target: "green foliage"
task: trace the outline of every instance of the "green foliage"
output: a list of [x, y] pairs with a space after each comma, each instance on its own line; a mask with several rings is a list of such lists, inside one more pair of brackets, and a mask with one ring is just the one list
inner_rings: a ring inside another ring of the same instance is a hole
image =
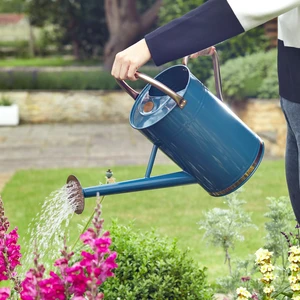
[[[288, 256], [289, 246], [296, 243], [300, 243], [296, 236], [299, 236], [299, 230], [295, 236], [292, 232], [294, 231], [295, 217], [291, 207], [289, 198], [281, 196], [282, 197], [266, 197], [269, 202], [268, 206], [268, 211], [263, 215], [271, 220], [265, 222], [266, 235], [265, 238], [266, 244], [263, 248], [273, 252], [272, 264], [276, 264], [275, 275], [276, 280], [272, 283], [275, 287], [276, 293], [275, 291], [274, 299], [292, 299], [286, 296], [290, 293], [288, 277], [290, 273], [288, 267]], [[242, 285], [251, 292], [255, 291], [257, 293], [258, 299], [266, 299], [261, 295], [264, 295], [263, 290], [264, 286], [261, 281], [257, 280], [262, 276], [257, 265], [255, 265], [255, 259], [253, 254], [243, 261], [238, 260], [235, 264], [231, 275], [222, 277], [217, 279], [218, 291], [226, 293], [234, 293], [235, 290]], [[289, 244], [281, 233], [285, 231], [290, 239]]]
[[[128, 224], [129, 220], [135, 219], [135, 227], [145, 232], [154, 225], [158, 230], [159, 234], [172, 238], [178, 238], [178, 246], [182, 249], [189, 247], [194, 250], [189, 254], [203, 266], [208, 266], [207, 274], [210, 282], [214, 282], [216, 278], [228, 273], [227, 267], [224, 263], [223, 256], [221, 249], [208, 245], [201, 239], [202, 235], [195, 224], [203, 217], [203, 211], [207, 211], [215, 207], [225, 207], [221, 197], [213, 198], [203, 189], [198, 184], [171, 188], [132, 193], [126, 193], [118, 195], [106, 196], [103, 202], [103, 217], [105, 221], [105, 227], [109, 226], [111, 219], [118, 218], [120, 224]], [[108, 167], [99, 165], [95, 162], [95, 168], [65, 168], [26, 170], [18, 170], [5, 186], [1, 193], [5, 203], [5, 209], [13, 227], [18, 226], [20, 236], [25, 237], [21, 241], [22, 250], [26, 250], [25, 244], [28, 240], [27, 227], [40, 210], [44, 199], [64, 184], [66, 178], [71, 174], [75, 174], [80, 180], [83, 187], [99, 185], [99, 181], [106, 182], [104, 177]], [[244, 258], [249, 253], [253, 253], [263, 245], [265, 233], [264, 226], [266, 219], [263, 215], [267, 212], [267, 204], [266, 197], [271, 196], [277, 197], [288, 194], [284, 174], [284, 160], [265, 160], [246, 184], [245, 190], [241, 195], [246, 202], [244, 209], [253, 213], [252, 220], [259, 227], [258, 231], [250, 228], [244, 232], [245, 241], [236, 243], [234, 257]], [[118, 182], [143, 177], [145, 173], [145, 165], [135, 166], [111, 166]], [[94, 208], [95, 201], [92, 197], [85, 201], [85, 211], [80, 215], [74, 215], [70, 221], [70, 246], [78, 238], [77, 226], [84, 219], [89, 218]], [[178, 167], [173, 164], [155, 165], [152, 174], [154, 176], [179, 171]], [[104, 151], [111, 151], [115, 144], [123, 145], [121, 141], [114, 143], [105, 143], [102, 139]], [[61, 128], [54, 124], [48, 124], [47, 127], [54, 135], [56, 131], [61, 135]], [[33, 132], [27, 137], [38, 142], [45, 138]], [[34, 159], [35, 153], [25, 150], [23, 159]], [[89, 150], [96, 154], [100, 145], [95, 139], [92, 144], [96, 147]], [[76, 131], [83, 130], [84, 132], [91, 127], [84, 128], [79, 124], [74, 124]], [[67, 142], [62, 136], [61, 142], [57, 147], [65, 147]], [[69, 147], [70, 153], [74, 152], [74, 144]], [[128, 132], [133, 131], [128, 123]], [[9, 150], [3, 148], [4, 152], [10, 154]], [[119, 153], [120, 149], [114, 149], [115, 153]], [[108, 127], [106, 132], [111, 135]], [[95, 130], [94, 134], [102, 132]], [[17, 210], [17, 206], [23, 209]], [[135, 139], [131, 142], [135, 144]]]
[[228, 209], [214, 208], [209, 211], [204, 213], [205, 219], [199, 222], [200, 228], [198, 229], [205, 230], [204, 237], [207, 241], [215, 246], [220, 246], [225, 249], [234, 248], [235, 242], [244, 240], [244, 236], [241, 234], [241, 230], [250, 227], [256, 227], [252, 224], [250, 215], [244, 211], [242, 207], [246, 202], [238, 198], [240, 191], [236, 191], [236, 192], [224, 197], [224, 203], [227, 205]]
[[227, 209], [215, 208], [209, 211], [204, 213], [204, 219], [198, 223], [201, 226], [198, 228], [205, 231], [203, 238], [207, 240], [207, 242], [217, 247], [221, 247], [223, 249], [225, 256], [225, 262], [228, 262], [229, 270], [231, 274], [231, 266], [230, 261], [229, 248], [234, 249], [236, 241], [243, 241], [245, 237], [241, 234], [241, 230], [247, 228], [251, 227], [255, 227], [251, 221], [250, 215], [243, 210], [242, 207], [246, 202], [238, 198], [239, 191], [231, 194], [225, 197], [225, 202], [228, 207]]
[[266, 241], [265, 248], [273, 252], [273, 256], [276, 262], [276, 258], [281, 258], [282, 267], [285, 270], [287, 266], [288, 251], [289, 245], [283, 234], [281, 232], [289, 234], [292, 230], [291, 221], [295, 219], [295, 215], [294, 214], [288, 197], [281, 197], [277, 198], [273, 197], [268, 197], [269, 205], [268, 204], [269, 211], [263, 215], [271, 220], [265, 223], [265, 228], [267, 232], [265, 239]]
[[5, 96], [2, 96], [0, 99], [0, 106], [10, 106], [12, 105], [12, 101], [10, 100], [11, 99]]
[[[261, 52], [227, 61], [221, 68], [222, 85], [224, 98], [227, 100], [242, 100], [248, 98], [255, 98], [259, 97], [274, 98], [278, 98], [278, 84], [277, 75], [275, 78], [276, 68], [276, 50], [272, 50], [265, 53]], [[212, 76], [207, 83], [208, 88], [212, 91], [214, 91], [214, 79]], [[272, 89], [268, 88], [272, 85]]]
[[[101, 46], [103, 46], [108, 37], [108, 33], [106, 25], [104, 7], [104, 0], [90, 0], [92, 1], [77, 0], [71, 1], [67, 0], [59, 1], [37, 0], [31, 0], [28, 5], [28, 11], [31, 23], [35, 26], [42, 27], [49, 25], [54, 25], [51, 29], [51, 40], [61, 45], [67, 45], [72, 44], [76, 53], [80, 57], [89, 57], [99, 53]], [[44, 38], [48, 36], [45, 34]]]
[[22, 0], [1, 0], [0, 5], [0, 13], [20, 13], [24, 12], [26, 3], [26, 1]]
[[23, 59], [25, 58], [11, 58], [0, 60], [0, 67], [5, 67], [9, 68], [16, 67], [54, 67], [77, 66], [81, 66], [85, 67], [90, 66], [95, 66], [93, 67], [100, 65], [99, 60], [92, 59], [88, 60], [79, 61], [74, 59], [75, 58], [67, 58], [60, 56], [51, 56], [49, 57], [39, 57], [29, 58]]
[[[19, 71], [4, 71], [0, 72], [0, 90], [75, 90], [118, 90], [120, 88], [115, 80], [109, 72], [97, 70], [79, 70], [49, 71], [42, 71], [35, 70], [27, 71], [23, 70]], [[142, 89], [145, 85], [144, 81], [139, 80], [135, 82], [130, 82], [131, 86], [136, 89]], [[144, 69], [146, 73], [152, 76], [156, 76], [157, 71], [150, 69]]]
[[212, 291], [206, 281], [205, 269], [200, 269], [192, 259], [188, 255], [188, 251], [180, 252], [175, 241], [171, 243], [165, 238], [160, 237], [154, 231], [143, 233], [134, 231], [132, 226], [122, 226], [114, 222], [109, 230], [112, 238], [112, 245], [111, 250], [118, 253], [117, 263], [118, 267], [115, 271], [115, 277], [108, 279], [101, 287], [106, 299], [111, 300], [119, 299], [134, 300], [147, 300], [154, 299], [158, 300], [195, 299], [199, 300], [212, 299]]
[[234, 294], [237, 287], [241, 286], [241, 280], [242, 278], [246, 281], [250, 280], [252, 274], [256, 272], [256, 268], [253, 263], [255, 259], [254, 255], [249, 255], [245, 260], [237, 259], [233, 259], [233, 264], [232, 262], [233, 267], [232, 274], [227, 276], [220, 277], [216, 279], [217, 291], [219, 292], [228, 294], [229, 293]]
[[0, 57], [20, 57], [25, 58], [23, 57], [28, 57], [28, 51], [29, 45], [28, 41], [24, 41], [20, 40], [18, 41], [0, 41]]
[[204, 0], [164, 0], [163, 5], [160, 10], [159, 16], [160, 22], [161, 25], [165, 24], [171, 21], [176, 18], [178, 18], [192, 10], [196, 8], [205, 2], [207, 2]]

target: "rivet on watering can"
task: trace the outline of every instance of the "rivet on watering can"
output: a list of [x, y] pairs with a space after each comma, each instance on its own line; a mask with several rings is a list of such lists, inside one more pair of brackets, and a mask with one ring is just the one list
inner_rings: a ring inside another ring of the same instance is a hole
[[179, 108], [182, 108], [186, 105], [187, 101], [185, 100], [183, 100], [181, 101], [179, 106], [181, 107]]

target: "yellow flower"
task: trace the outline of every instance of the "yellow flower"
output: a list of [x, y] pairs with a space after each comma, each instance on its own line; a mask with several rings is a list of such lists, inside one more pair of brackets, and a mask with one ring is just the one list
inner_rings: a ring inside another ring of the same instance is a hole
[[295, 295], [297, 296], [293, 296], [292, 299], [295, 300], [300, 300], [300, 295]]
[[247, 298], [251, 297], [251, 293], [247, 291], [247, 289], [243, 287], [238, 287], [240, 288], [237, 288], [236, 292], [238, 296], [239, 297], [243, 297], [241, 298], [237, 298], [240, 299], [249, 299]]
[[274, 280], [275, 278], [275, 276], [271, 273], [266, 273], [262, 279], [263, 282], [270, 282]]
[[275, 291], [275, 290], [274, 286], [268, 286], [270, 287], [265, 287], [263, 290], [264, 293], [266, 294], [270, 294]]
[[291, 287], [292, 291], [296, 292], [294, 291], [300, 291], [300, 284], [298, 283], [294, 283], [296, 284], [291, 284]]
[[290, 252], [294, 254], [300, 254], [300, 247], [298, 246], [293, 246], [291, 247], [290, 248]]
[[296, 264], [291, 264], [289, 267], [291, 271], [296, 272], [299, 270], [299, 266]]
[[294, 255], [292, 252], [288, 258], [289, 261], [292, 262], [296, 263], [300, 261], [300, 256], [298, 255]]
[[256, 251], [255, 256], [256, 254], [256, 263], [259, 264], [264, 264], [269, 261], [273, 254], [273, 252], [271, 252], [266, 249], [264, 249], [260, 248], [260, 249]]
[[261, 273], [272, 272], [274, 270], [274, 266], [271, 264], [265, 264], [261, 266], [260, 271]]
[[299, 274], [296, 276], [289, 276], [289, 279], [288, 277], [290, 284], [294, 284], [297, 283]]

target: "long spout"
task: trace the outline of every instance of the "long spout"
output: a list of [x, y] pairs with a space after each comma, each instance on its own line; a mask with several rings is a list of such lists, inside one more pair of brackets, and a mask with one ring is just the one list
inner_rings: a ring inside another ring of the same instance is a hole
[[192, 184], [197, 183], [196, 179], [193, 176], [183, 171], [173, 173], [150, 177], [142, 178], [126, 181], [109, 184], [106, 184], [92, 187], [82, 188], [77, 178], [73, 175], [69, 175], [67, 182], [72, 187], [72, 197], [74, 197], [78, 203], [79, 208], [74, 211], [78, 214], [82, 213], [84, 206], [84, 198], [94, 197], [98, 195], [102, 196], [125, 193], [156, 189], [171, 187], [182, 185]]

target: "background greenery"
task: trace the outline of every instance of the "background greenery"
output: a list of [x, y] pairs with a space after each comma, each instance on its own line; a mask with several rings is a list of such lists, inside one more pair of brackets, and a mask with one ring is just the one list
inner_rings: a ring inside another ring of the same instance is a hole
[[[119, 224], [128, 224], [134, 220], [135, 227], [145, 232], [155, 228], [159, 234], [173, 238], [178, 237], [178, 244], [181, 249], [192, 248], [192, 257], [202, 265], [208, 267], [209, 280], [213, 281], [216, 277], [229, 273], [224, 261], [222, 250], [208, 245], [202, 238], [203, 234], [198, 228], [197, 223], [204, 217], [203, 212], [214, 207], [224, 207], [223, 199], [210, 197], [199, 185], [192, 185], [173, 188], [108, 196], [103, 200], [103, 215], [106, 229], [113, 219], [118, 219]], [[69, 174], [75, 174], [81, 182], [83, 187], [98, 185], [99, 181], [105, 182], [105, 168], [95, 168], [93, 169], [62, 169], [18, 171], [6, 186], [2, 194], [6, 211], [12, 226], [18, 226], [21, 237], [27, 238], [27, 227], [32, 219], [41, 209], [41, 204], [51, 192], [62, 187]], [[245, 241], [238, 243], [232, 255], [243, 258], [254, 252], [264, 245], [263, 237], [265, 236], [264, 224], [267, 220], [263, 215], [267, 210], [267, 197], [274, 197], [287, 196], [287, 192], [284, 174], [284, 164], [282, 160], [270, 161], [265, 160], [244, 187], [240, 197], [246, 201], [245, 210], [252, 213], [252, 222], [258, 226], [258, 230], [248, 228], [244, 233]], [[115, 167], [113, 169], [117, 181], [128, 180], [144, 176], [145, 166], [129, 167]], [[86, 208], [82, 215], [75, 215], [70, 222], [71, 233], [71, 240], [75, 240], [78, 235], [77, 225], [91, 215], [95, 204], [95, 198], [86, 199]], [[178, 170], [176, 166], [167, 165], [154, 167], [153, 174], [160, 174]]]

